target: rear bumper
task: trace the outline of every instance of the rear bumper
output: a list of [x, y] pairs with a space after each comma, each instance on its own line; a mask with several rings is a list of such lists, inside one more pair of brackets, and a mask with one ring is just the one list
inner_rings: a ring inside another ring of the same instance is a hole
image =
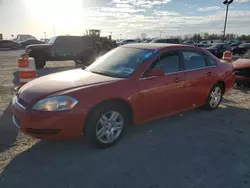
[[234, 88], [236, 78], [234, 74], [231, 76], [227, 77], [227, 79], [225, 81], [225, 87], [226, 85], [225, 89], [225, 93], [229, 91]]

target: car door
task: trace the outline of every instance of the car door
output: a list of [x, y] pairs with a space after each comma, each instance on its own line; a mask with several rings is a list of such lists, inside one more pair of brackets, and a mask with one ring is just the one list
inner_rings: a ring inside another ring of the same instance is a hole
[[11, 43], [8, 41], [1, 41], [0, 44], [0, 48], [11, 48]]
[[68, 54], [69, 56], [68, 51], [69, 51], [68, 49], [70, 48], [69, 43], [67, 39], [67, 37], [63, 37], [65, 36], [61, 37], [58, 37], [54, 43], [53, 46], [53, 51], [56, 59], [61, 60], [67, 60], [68, 58]]
[[210, 90], [215, 82], [217, 77], [216, 68], [216, 61], [214, 60], [210, 56], [206, 55], [199, 51], [193, 50], [184, 50], [186, 51], [182, 51], [183, 62], [186, 81], [185, 87], [186, 97], [191, 100], [189, 100], [189, 103], [190, 107], [196, 107], [202, 105], [205, 101]]
[[[162, 115], [174, 113], [180, 110], [183, 106], [181, 102], [183, 99], [184, 95], [182, 92], [183, 82], [185, 81], [184, 74], [181, 67], [180, 60], [180, 55], [178, 51], [169, 52], [163, 53], [155, 60], [145, 72], [139, 80], [139, 85], [138, 83], [139, 90], [139, 94], [141, 103], [139, 113], [140, 111], [140, 116], [144, 119], [148, 119]], [[148, 77], [147, 73], [156, 68], [160, 68], [164, 70], [166, 76], [152, 77]]]

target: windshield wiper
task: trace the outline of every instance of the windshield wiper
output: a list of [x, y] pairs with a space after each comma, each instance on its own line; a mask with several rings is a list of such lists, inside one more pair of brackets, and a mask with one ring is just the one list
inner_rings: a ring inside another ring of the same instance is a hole
[[99, 71], [89, 71], [96, 74], [98, 74], [106, 76], [111, 76], [109, 74]]
[[89, 71], [93, 73], [102, 75], [116, 78], [123, 78], [125, 77], [117, 74], [109, 74], [104, 72], [98, 71]]

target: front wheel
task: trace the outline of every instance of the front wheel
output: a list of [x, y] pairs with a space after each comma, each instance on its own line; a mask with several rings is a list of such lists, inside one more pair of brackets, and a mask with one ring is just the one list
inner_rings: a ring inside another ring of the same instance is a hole
[[124, 132], [125, 126], [127, 125], [128, 121], [128, 117], [126, 112], [125, 109], [118, 105], [114, 104], [104, 104], [96, 109], [90, 116], [87, 121], [84, 132], [85, 138], [88, 143], [93, 144], [99, 147], [104, 148], [109, 147], [117, 143], [121, 138]]
[[218, 108], [219, 105], [222, 99], [223, 93], [223, 86], [221, 84], [218, 84], [214, 85], [210, 91], [210, 92], [207, 98], [206, 103], [203, 107], [204, 109], [208, 110], [212, 110]]

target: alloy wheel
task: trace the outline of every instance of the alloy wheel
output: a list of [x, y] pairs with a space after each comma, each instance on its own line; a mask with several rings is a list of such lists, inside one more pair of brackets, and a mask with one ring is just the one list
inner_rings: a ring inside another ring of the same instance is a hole
[[109, 111], [102, 115], [99, 120], [96, 127], [96, 138], [101, 142], [107, 144], [114, 142], [120, 135], [124, 127], [124, 119], [122, 115], [119, 112], [115, 111]]
[[222, 96], [222, 91], [220, 87], [218, 86], [214, 88], [210, 94], [210, 99], [209, 103], [212, 108], [216, 108], [219, 104], [221, 100]]

